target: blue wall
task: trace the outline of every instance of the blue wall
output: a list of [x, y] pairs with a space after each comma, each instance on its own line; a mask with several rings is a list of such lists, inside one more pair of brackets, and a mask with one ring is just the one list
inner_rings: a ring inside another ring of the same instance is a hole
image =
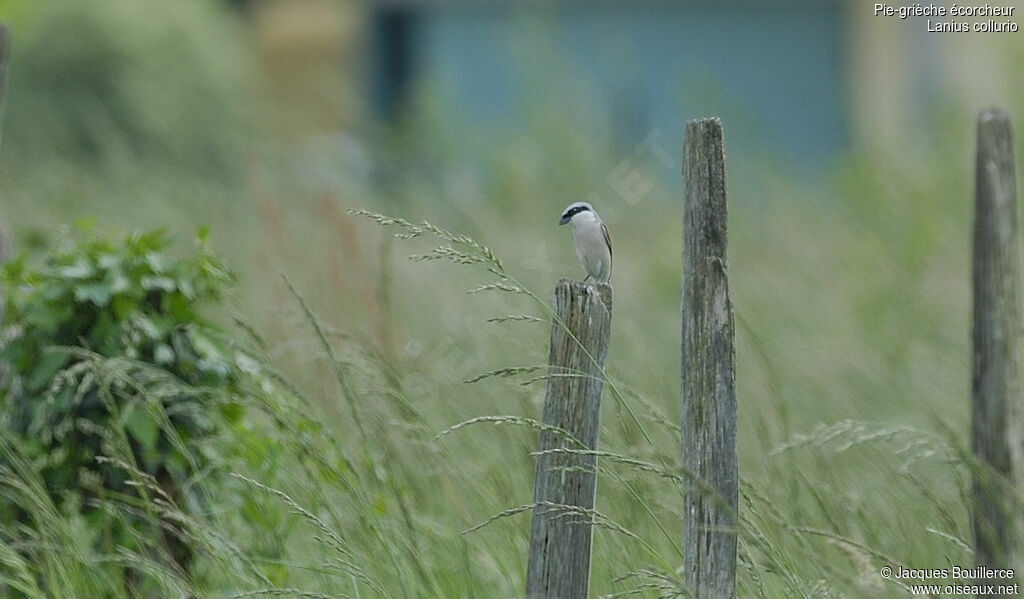
[[[844, 90], [845, 83], [841, 8], [834, 2], [642, 2], [530, 3], [526, 5], [502, 2], [466, 4], [430, 3], [402, 12], [407, 33], [409, 78], [441, 88], [469, 123], [485, 127], [516, 126], [538, 102], [566, 102], [569, 110], [581, 103], [599, 107], [612, 120], [614, 141], [628, 148], [656, 129], [676, 158], [684, 121], [704, 116], [721, 116], [726, 127], [727, 145], [745, 160], [766, 156], [802, 170], [823, 164], [846, 145]], [[378, 104], [389, 93], [378, 86]], [[383, 72], [378, 80], [386, 82], [389, 72]]]

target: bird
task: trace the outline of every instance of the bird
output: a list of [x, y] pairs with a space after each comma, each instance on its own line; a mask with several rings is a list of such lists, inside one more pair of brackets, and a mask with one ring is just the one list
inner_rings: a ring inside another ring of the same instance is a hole
[[559, 225], [571, 224], [574, 244], [577, 256], [581, 265], [588, 274], [583, 283], [592, 278], [601, 283], [608, 283], [611, 274], [612, 260], [612, 249], [608, 229], [589, 203], [585, 202], [574, 202], [565, 208], [561, 216]]

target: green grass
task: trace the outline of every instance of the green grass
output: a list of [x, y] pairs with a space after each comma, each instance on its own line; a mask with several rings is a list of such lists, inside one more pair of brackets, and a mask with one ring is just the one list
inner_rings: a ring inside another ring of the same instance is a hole
[[[264, 222], [269, 237], [282, 241], [252, 259], [277, 261], [249, 280], [236, 303], [253, 329], [266, 331], [263, 342], [246, 344], [256, 370], [249, 424], [220, 442], [243, 445], [218, 467], [235, 481], [211, 492], [211, 502], [192, 530], [197, 548], [214, 558], [200, 580], [188, 582], [139, 556], [105, 556], [148, 565], [167, 596], [180, 596], [179, 586], [204, 596], [305, 596], [466, 597], [517, 596], [523, 585], [528, 535], [536, 431], [527, 420], [539, 417], [544, 385], [533, 368], [544, 366], [549, 324], [542, 300], [557, 277], [577, 274], [568, 238], [552, 222], [506, 230], [507, 217], [480, 211], [476, 236], [493, 243], [506, 271], [535, 296], [496, 289], [470, 294], [464, 292], [503, 281], [471, 250], [435, 253], [460, 265], [406, 261], [406, 254], [432, 255], [434, 240], [389, 240], [391, 232], [345, 212], [341, 200], [289, 200], [287, 232]], [[738, 381], [741, 490], [741, 592], [752, 597], [901, 595], [901, 590], [875, 573], [884, 564], [927, 568], [970, 564], [968, 513], [969, 470], [960, 457], [967, 440], [967, 201], [920, 190], [921, 210], [881, 216], [855, 210], [840, 193], [827, 205], [772, 198], [767, 216], [739, 200], [733, 207], [729, 266], [738, 321]], [[670, 201], [651, 201], [640, 216], [613, 221], [616, 243], [615, 311], [602, 432], [598, 505], [604, 524], [595, 530], [592, 588], [596, 597], [642, 589], [640, 596], [670, 596], [679, 589], [678, 370], [678, 210]], [[56, 590], [70, 579], [83, 596], [98, 592], [89, 580], [97, 560], [79, 540], [77, 552], [52, 554], [46, 570], [19, 563]], [[85, 534], [80, 523], [52, 514], [47, 534]], [[538, 247], [550, 262], [529, 259]], [[473, 418], [471, 425], [439, 434]]]

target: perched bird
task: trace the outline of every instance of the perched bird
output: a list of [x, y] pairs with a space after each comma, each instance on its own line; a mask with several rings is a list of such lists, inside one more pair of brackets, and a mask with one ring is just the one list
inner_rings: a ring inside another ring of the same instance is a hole
[[574, 244], [577, 256], [587, 275], [583, 282], [592, 277], [600, 283], [607, 283], [610, 278], [612, 263], [612, 249], [608, 229], [589, 203], [583, 202], [574, 202], [563, 211], [559, 225], [571, 223]]

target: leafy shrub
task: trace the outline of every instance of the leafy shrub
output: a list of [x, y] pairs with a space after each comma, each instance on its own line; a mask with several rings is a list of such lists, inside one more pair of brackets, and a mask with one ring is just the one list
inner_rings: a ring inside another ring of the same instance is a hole
[[[194, 503], [199, 499], [194, 486], [185, 484], [209, 463], [201, 443], [217, 431], [217, 423], [238, 420], [240, 407], [232, 401], [240, 380], [211, 323], [199, 313], [199, 307], [216, 301], [233, 277], [207, 249], [204, 234], [200, 234], [197, 255], [176, 259], [167, 253], [169, 241], [161, 231], [132, 235], [118, 245], [90, 235], [69, 236], [64, 246], [49, 252], [41, 266], [32, 268], [23, 257], [0, 269], [6, 292], [2, 313], [3, 333], [0, 348], [0, 435], [10, 435], [28, 459], [33, 460], [55, 505], [81, 512], [106, 543], [137, 548], [141, 519], [152, 504], [146, 500], [151, 493], [170, 503]], [[191, 550], [177, 540], [174, 525], [150, 519], [164, 530], [165, 548], [179, 565], [187, 566], [192, 558]], [[32, 511], [0, 496], [0, 519], [12, 518], [31, 523]], [[137, 507], [135, 516], [112, 518], [104, 506], [110, 502]]]

